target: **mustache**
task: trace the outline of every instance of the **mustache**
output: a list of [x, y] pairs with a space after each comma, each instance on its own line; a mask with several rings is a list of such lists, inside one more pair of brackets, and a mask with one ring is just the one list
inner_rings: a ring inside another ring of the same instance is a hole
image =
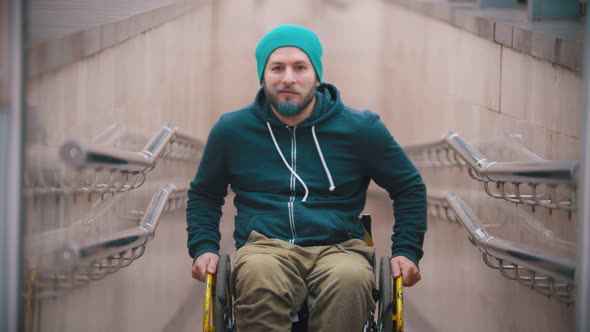
[[279, 87], [273, 88], [272, 89], [273, 91], [277, 93], [284, 92], [299, 93], [297, 94], [301, 93], [296, 89], [284, 86]]

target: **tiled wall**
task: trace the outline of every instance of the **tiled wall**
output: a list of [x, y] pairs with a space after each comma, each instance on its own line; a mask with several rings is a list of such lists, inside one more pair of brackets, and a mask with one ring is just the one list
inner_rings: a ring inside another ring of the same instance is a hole
[[[507, 134], [521, 135], [523, 146], [547, 159], [562, 160], [579, 160], [579, 152], [582, 78], [579, 73], [520, 52], [458, 28], [448, 23], [389, 2], [383, 9], [385, 54], [383, 58], [389, 95], [385, 94], [385, 112], [389, 113], [388, 124], [397, 140], [406, 145], [438, 138], [448, 131], [458, 132], [470, 144], [485, 143]], [[549, 299], [502, 277], [499, 272], [488, 268], [482, 261], [481, 253], [467, 240], [465, 231], [459, 226], [430, 217], [425, 249], [425, 257], [421, 263], [424, 281], [405, 292], [405, 298], [432, 330], [479, 331], [545, 331], [573, 329], [573, 307]], [[430, 192], [453, 191], [466, 201], [495, 236], [548, 250], [547, 238], [539, 235], [522, 219], [510, 217], [513, 206], [487, 196], [480, 184], [470, 179], [465, 171], [422, 169]], [[546, 232], [573, 245], [576, 240], [577, 224], [575, 214], [570, 218], [563, 212], [523, 209], [533, 217]], [[572, 259], [573, 250], [564, 250]]]
[[[164, 123], [174, 125], [202, 141], [206, 139], [213, 120], [209, 113], [212, 101], [211, 87], [212, 8], [210, 4], [157, 26], [73, 63], [30, 77], [27, 85], [29, 112], [29, 143], [54, 151], [68, 138], [88, 143], [116, 122], [150, 139]], [[149, 243], [143, 257], [115, 273], [81, 288], [65, 292], [59, 296], [27, 301], [28, 323], [29, 331], [162, 331], [187, 303], [195, 308], [189, 317], [193, 330], [199, 325], [198, 296], [202, 292], [190, 275], [191, 260], [187, 253], [184, 209], [162, 215], [154, 240]], [[52, 231], [57, 232], [81, 221], [101, 199], [99, 195], [44, 195], [32, 194], [27, 196], [27, 243], [32, 242], [42, 232]], [[150, 198], [163, 183], [172, 183], [178, 187], [187, 186], [197, 167], [183, 162], [160, 161], [140, 188], [127, 193], [116, 194], [129, 197], [128, 203], [101, 220], [91, 220], [101, 228], [122, 229], [124, 220], [113, 217], [136, 210], [144, 211]], [[36, 257], [36, 253], [28, 251], [27, 264]], [[141, 150], [145, 140], [135, 151]], [[66, 167], [64, 172], [74, 172]], [[138, 226], [130, 222], [128, 227]], [[44, 289], [36, 289], [40, 295]]]
[[235, 1], [221, 1], [217, 3], [215, 21], [213, 81], [214, 97], [212, 110], [217, 114], [240, 108], [252, 102], [258, 86], [254, 53], [256, 45], [265, 32], [277, 25], [283, 23], [301, 24], [313, 29], [323, 43], [324, 51], [324, 81], [335, 84], [341, 92], [344, 103], [357, 108], [369, 108], [376, 111], [380, 108], [381, 98], [381, 70], [379, 60], [382, 54], [383, 45], [379, 44], [382, 23], [379, 13], [380, 2], [375, 0], [369, 1], [263, 1], [245, 0], [237, 5]]
[[[581, 78], [579, 73], [530, 56], [464, 31], [436, 19], [428, 17], [396, 5], [392, 4], [386, 7], [385, 34], [386, 55], [384, 61], [388, 78], [392, 83], [388, 107], [394, 115], [390, 124], [400, 141], [409, 143], [422, 140], [429, 136], [436, 139], [443, 131], [453, 130], [470, 140], [482, 141], [506, 133], [518, 133], [523, 135], [525, 146], [548, 159], [561, 160], [578, 159], [579, 124], [581, 104]], [[412, 125], [407, 127], [408, 116]]]
[[200, 112], [209, 108], [210, 98], [209, 70], [211, 59], [211, 40], [212, 26], [210, 8], [202, 8], [194, 13], [156, 27], [114, 46], [59, 69], [42, 74], [29, 80], [28, 91], [28, 104], [41, 108], [35, 116], [48, 128], [48, 144], [59, 144], [67, 137], [93, 137], [117, 121], [136, 127], [152, 134], [164, 123], [170, 123], [178, 126], [202, 139], [206, 138], [210, 123], [203, 124]]

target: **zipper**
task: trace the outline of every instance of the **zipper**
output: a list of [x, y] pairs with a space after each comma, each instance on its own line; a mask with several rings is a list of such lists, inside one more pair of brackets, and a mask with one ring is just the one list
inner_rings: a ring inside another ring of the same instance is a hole
[[[291, 193], [288, 204], [288, 210], [289, 220], [292, 236], [288, 243], [294, 244], [295, 240], [297, 236], [295, 227], [294, 210], [294, 204], [296, 196], [296, 179], [293, 173], [291, 173], [290, 178], [290, 187]], [[297, 172], [296, 165], [297, 150], [296, 139], [296, 131], [297, 127], [290, 127], [286, 126], [291, 135], [291, 166], [294, 172]]]

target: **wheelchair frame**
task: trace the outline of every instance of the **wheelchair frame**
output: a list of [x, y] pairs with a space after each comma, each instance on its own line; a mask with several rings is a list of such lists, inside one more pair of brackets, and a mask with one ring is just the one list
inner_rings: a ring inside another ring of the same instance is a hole
[[[235, 321], [233, 303], [230, 284], [231, 266], [229, 255], [221, 253], [216, 275], [207, 274], [203, 311], [203, 332], [235, 332]], [[379, 281], [378, 288], [374, 291], [379, 315], [375, 318], [375, 312], [371, 311], [362, 332], [403, 332], [403, 294], [402, 277], [393, 280], [389, 256], [381, 256], [379, 268]], [[371, 220], [370, 215], [362, 215], [361, 220], [365, 229], [365, 242], [370, 246], [374, 246], [371, 235]], [[300, 324], [294, 323], [292, 327], [292, 332], [307, 332], [307, 323]], [[374, 258], [373, 269], [376, 270], [376, 263]]]

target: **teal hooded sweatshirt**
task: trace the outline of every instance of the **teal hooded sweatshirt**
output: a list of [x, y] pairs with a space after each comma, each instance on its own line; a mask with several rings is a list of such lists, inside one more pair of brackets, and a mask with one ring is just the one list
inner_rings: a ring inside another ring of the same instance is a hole
[[206, 252], [218, 253], [220, 237], [219, 225], [228, 185], [235, 194], [234, 203], [237, 209], [234, 236], [236, 248], [243, 247], [252, 231], [300, 246], [307, 246], [336, 244], [352, 238], [364, 239], [364, 229], [358, 217], [364, 208], [368, 186], [371, 180], [386, 190], [393, 201], [395, 221], [392, 238], [392, 256], [405, 256], [417, 264], [423, 254], [422, 247], [426, 226], [426, 189], [419, 173], [376, 114], [370, 111], [357, 111], [345, 106], [341, 101], [339, 91], [332, 85], [323, 83], [317, 87], [315, 109], [309, 117], [296, 127], [285, 126], [272, 112], [263, 89], [259, 91], [254, 102], [244, 109], [223, 114], [211, 131], [196, 175], [188, 190], [187, 225], [189, 254], [194, 258]]

